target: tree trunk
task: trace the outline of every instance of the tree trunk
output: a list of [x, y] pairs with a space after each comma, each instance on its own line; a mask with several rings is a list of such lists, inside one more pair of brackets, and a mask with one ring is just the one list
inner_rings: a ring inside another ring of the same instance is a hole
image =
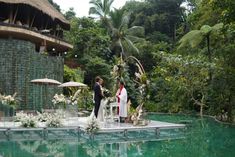
[[231, 98], [232, 97], [230, 93], [229, 95], [228, 104], [228, 119], [226, 119], [230, 122], [233, 122], [233, 117], [232, 110], [233, 112], [233, 107], [232, 103]]
[[173, 27], [173, 42], [175, 45], [176, 35], [176, 24], [174, 22]]
[[201, 104], [200, 107], [200, 116], [203, 117], [203, 104]]
[[210, 46], [210, 36], [208, 34], [207, 39], [207, 45], [208, 57], [210, 64], [212, 61], [211, 53]]
[[[210, 35], [208, 35], [206, 39], [207, 39], [207, 45], [208, 57], [209, 63], [212, 63], [212, 56], [210, 48]], [[209, 71], [209, 80], [211, 83], [212, 79], [212, 71], [210, 66]]]

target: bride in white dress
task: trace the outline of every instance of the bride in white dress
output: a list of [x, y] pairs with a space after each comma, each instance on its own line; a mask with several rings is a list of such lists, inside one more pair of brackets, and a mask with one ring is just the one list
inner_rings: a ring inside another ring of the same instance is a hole
[[104, 98], [101, 100], [101, 102], [100, 107], [98, 113], [97, 120], [101, 122], [104, 122], [105, 120], [105, 109], [108, 102], [108, 100]]

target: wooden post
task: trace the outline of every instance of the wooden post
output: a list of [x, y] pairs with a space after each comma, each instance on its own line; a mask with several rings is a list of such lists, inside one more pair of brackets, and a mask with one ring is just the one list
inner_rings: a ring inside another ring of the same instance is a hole
[[157, 136], [158, 139], [160, 135], [160, 130], [161, 129], [157, 128], [156, 127], [155, 132]]
[[7, 128], [7, 129], [4, 133], [8, 140], [9, 140], [11, 136], [10, 137], [11, 133], [11, 128]]
[[14, 24], [18, 13], [18, 4], [13, 18], [12, 24], [13, 22]]
[[49, 19], [48, 17], [45, 27], [46, 30], [47, 28]]
[[43, 131], [43, 137], [45, 140], [48, 136], [48, 132], [47, 128], [44, 128]]
[[39, 53], [43, 53], [47, 51], [46, 39], [45, 41], [44, 39], [41, 43], [39, 50]]
[[46, 47], [45, 48], [47, 47], [46, 40], [43, 40], [43, 41], [42, 45]]
[[[59, 35], [60, 26], [58, 24], [56, 30], [57, 31], [56, 36], [57, 38]], [[57, 30], [57, 28], [58, 28], [58, 29]]]
[[81, 129], [78, 125], [77, 130], [77, 135], [78, 137], [81, 133]]
[[27, 19], [26, 23], [29, 27], [30, 25], [30, 12], [31, 11], [27, 10]]
[[13, 11], [12, 6], [10, 6], [10, 10], [9, 19], [9, 23], [11, 24], [13, 20]]
[[128, 136], [127, 135], [127, 129], [125, 129], [123, 133], [124, 137]]
[[31, 29], [32, 27], [35, 19], [36, 13], [36, 11], [33, 17], [30, 25], [29, 26]]

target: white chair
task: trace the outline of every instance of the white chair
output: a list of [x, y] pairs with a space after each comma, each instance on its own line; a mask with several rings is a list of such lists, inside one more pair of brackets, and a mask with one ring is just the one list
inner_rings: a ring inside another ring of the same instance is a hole
[[119, 120], [117, 121], [120, 122], [119, 116], [116, 112], [116, 114], [113, 113], [115, 112], [113, 112], [115, 108], [118, 109], [118, 103], [116, 102], [112, 102], [114, 103], [110, 103], [110, 116], [112, 121], [114, 122], [115, 119]]

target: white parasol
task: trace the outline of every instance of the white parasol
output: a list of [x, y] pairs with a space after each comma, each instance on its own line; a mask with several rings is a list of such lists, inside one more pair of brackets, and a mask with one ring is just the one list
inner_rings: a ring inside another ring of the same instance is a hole
[[[58, 85], [62, 84], [58, 81], [53, 79], [43, 78], [41, 79], [36, 79], [29, 81], [32, 83], [42, 85], [46, 85], [44, 86], [51, 85]], [[47, 103], [47, 88], [45, 92], [46, 93], [45, 96], [45, 100]]]
[[42, 79], [36, 79], [29, 81], [32, 83], [40, 84], [53, 85], [58, 85], [62, 84], [58, 81], [53, 79], [44, 78]]
[[73, 87], [86, 88], [87, 86], [88, 85], [78, 82], [77, 82], [69, 81], [71, 82], [67, 82], [60, 85], [57, 87]]

